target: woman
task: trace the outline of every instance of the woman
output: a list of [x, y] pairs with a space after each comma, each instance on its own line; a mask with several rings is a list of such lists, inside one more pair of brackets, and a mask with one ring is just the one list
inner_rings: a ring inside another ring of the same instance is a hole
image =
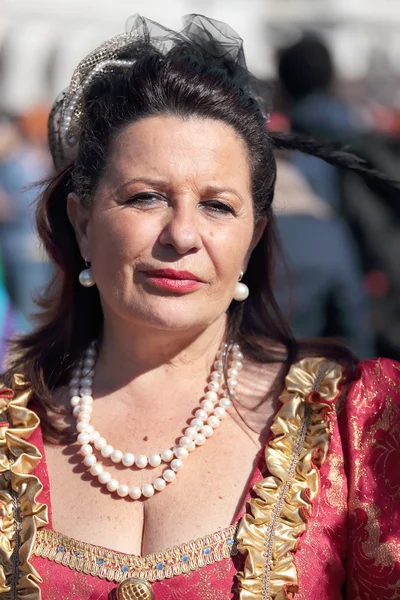
[[184, 599], [269, 598], [395, 598], [399, 593], [397, 480], [390, 472], [396, 456], [396, 436], [399, 426], [399, 366], [383, 359], [362, 364], [349, 388], [352, 362], [350, 353], [336, 346], [296, 344], [281, 317], [270, 287], [274, 219], [271, 208], [275, 179], [274, 147], [304, 147], [336, 163], [364, 169], [354, 158], [287, 137], [267, 134], [263, 113], [244, 63], [241, 41], [227, 26], [196, 16], [188, 19], [184, 32], [176, 34], [138, 17], [124, 34], [108, 42], [80, 63], [64, 96], [55, 105], [50, 120], [50, 144], [58, 171], [39, 200], [37, 219], [40, 235], [59, 272], [57, 291], [49, 299], [41, 328], [18, 343], [10, 385], [2, 390], [2, 494], [1, 585], [5, 598], [83, 599], [129, 598]]

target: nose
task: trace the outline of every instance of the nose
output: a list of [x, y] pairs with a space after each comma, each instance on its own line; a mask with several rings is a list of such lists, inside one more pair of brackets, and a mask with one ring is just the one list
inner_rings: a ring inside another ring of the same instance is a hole
[[163, 229], [160, 236], [160, 242], [163, 246], [172, 248], [180, 255], [200, 250], [203, 244], [199, 228], [198, 217], [196, 209], [197, 202], [189, 201], [187, 202], [178, 202], [173, 208], [170, 213], [168, 220]]

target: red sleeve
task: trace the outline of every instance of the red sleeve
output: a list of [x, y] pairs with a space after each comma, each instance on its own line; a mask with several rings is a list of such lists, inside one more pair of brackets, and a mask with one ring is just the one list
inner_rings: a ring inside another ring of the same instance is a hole
[[350, 600], [392, 600], [400, 598], [400, 364], [386, 358], [362, 362], [358, 368], [358, 379], [350, 386], [345, 404], [346, 410], [349, 468], [347, 590], [346, 597]]

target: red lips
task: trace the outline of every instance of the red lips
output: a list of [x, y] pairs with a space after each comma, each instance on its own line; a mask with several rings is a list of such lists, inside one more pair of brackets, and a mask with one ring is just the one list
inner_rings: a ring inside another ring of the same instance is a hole
[[180, 271], [172, 269], [160, 269], [156, 270], [146, 271], [145, 273], [150, 284], [158, 288], [165, 289], [163, 290], [179, 293], [186, 293], [198, 289], [203, 282], [202, 280], [192, 273], [188, 271]]

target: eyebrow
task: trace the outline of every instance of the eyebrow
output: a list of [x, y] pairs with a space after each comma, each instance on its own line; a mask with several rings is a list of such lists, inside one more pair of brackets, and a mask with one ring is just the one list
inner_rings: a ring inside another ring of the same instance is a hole
[[[166, 191], [169, 186], [168, 182], [164, 179], [156, 179], [145, 177], [133, 177], [123, 184], [116, 189], [117, 194], [130, 185], [134, 183], [144, 183], [154, 188], [157, 188]], [[207, 195], [220, 194], [225, 192], [231, 193], [237, 197], [241, 202], [245, 202], [242, 197], [236, 189], [229, 187], [222, 187], [210, 185], [203, 189], [202, 193]]]
[[168, 184], [166, 180], [162, 179], [154, 179], [146, 177], [133, 177], [126, 182], [119, 186], [116, 190], [117, 194], [130, 185], [134, 183], [144, 183], [152, 187], [164, 190], [168, 189]]

